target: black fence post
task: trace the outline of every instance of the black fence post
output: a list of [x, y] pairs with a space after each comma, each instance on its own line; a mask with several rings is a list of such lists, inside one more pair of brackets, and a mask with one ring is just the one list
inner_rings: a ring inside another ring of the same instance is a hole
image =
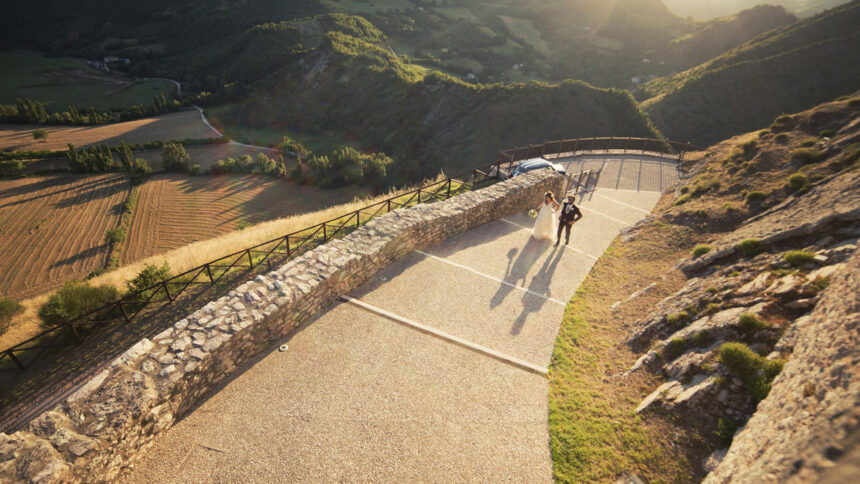
[[26, 368], [22, 363], [14, 354], [11, 350], [6, 352], [6, 353], [15, 364], [19, 371], [22, 371], [26, 369]]
[[118, 303], [117, 304], [127, 324], [131, 322], [131, 318], [128, 314], [121, 300], [116, 302]]
[[164, 290], [170, 302], [173, 302], [174, 299], [170, 293], [169, 289], [166, 283], [166, 281], [162, 281], [162, 287]]
[[249, 268], [253, 268], [254, 267], [253, 258], [250, 249], [247, 249], [246, 251], [249, 261]]

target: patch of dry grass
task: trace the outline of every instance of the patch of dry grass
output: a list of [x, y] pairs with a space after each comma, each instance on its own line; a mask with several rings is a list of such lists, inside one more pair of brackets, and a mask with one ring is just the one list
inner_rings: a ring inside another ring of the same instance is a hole
[[[679, 258], [687, 255], [700, 236], [688, 228], [655, 222], [640, 231], [631, 242], [623, 242], [619, 236], [598, 261], [576, 294], [568, 304], [555, 346], [550, 367], [549, 422], [554, 475], [557, 482], [613, 482], [625, 472], [635, 472], [647, 482], [691, 482], [702, 477], [698, 463], [707, 451], [701, 438], [665, 416], [650, 414], [638, 416], [633, 412], [639, 402], [660, 384], [659, 377], [641, 371], [627, 377], [621, 376], [638, 357], [625, 343], [631, 322], [644, 317], [657, 302], [673, 293], [685, 283], [685, 276], [672, 268]], [[651, 290], [611, 310], [613, 304], [655, 281], [657, 285]], [[671, 206], [671, 195], [665, 195], [655, 211], [659, 212]]]
[[[214, 238], [200, 241], [120, 267], [91, 279], [93, 285], [107, 284], [124, 291], [126, 282], [133, 278], [148, 264], [162, 265], [165, 261], [170, 265], [172, 274], [179, 274], [193, 268], [235, 252], [338, 217], [412, 189], [408, 188], [371, 198], [359, 199], [318, 211], [282, 218], [261, 223]], [[5, 349], [38, 334], [43, 327], [38, 315], [38, 308], [48, 300], [51, 292], [20, 301], [25, 310], [14, 318], [8, 331], [0, 337], [0, 349]]]
[[[110, 145], [119, 145], [121, 140], [130, 143], [144, 143], [148, 141], [158, 141], [191, 138], [215, 138], [219, 136], [203, 123], [197, 110], [190, 110], [124, 122], [93, 126], [52, 126], [9, 124], [0, 124], [0, 149], [8, 151], [35, 150], [67, 150], [67, 144], [71, 143], [78, 147], [96, 143], [106, 143]], [[47, 141], [34, 140], [32, 134], [35, 129], [45, 129], [48, 133]]]

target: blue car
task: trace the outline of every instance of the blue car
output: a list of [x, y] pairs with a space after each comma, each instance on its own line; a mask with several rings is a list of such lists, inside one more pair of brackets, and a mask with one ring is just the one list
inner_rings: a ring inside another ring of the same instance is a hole
[[566, 174], [565, 168], [560, 164], [551, 162], [542, 158], [536, 158], [532, 159], [526, 160], [517, 165], [509, 177], [517, 176], [531, 171], [548, 168], [553, 170], [560, 174]]

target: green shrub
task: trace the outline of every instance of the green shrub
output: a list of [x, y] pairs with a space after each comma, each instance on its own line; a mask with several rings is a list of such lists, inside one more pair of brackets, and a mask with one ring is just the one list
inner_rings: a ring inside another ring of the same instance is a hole
[[799, 250], [793, 250], [785, 253], [783, 257], [784, 261], [791, 265], [793, 267], [799, 267], [805, 264], [810, 263], [814, 260], [815, 254], [811, 252], [807, 251]]
[[708, 180], [700, 183], [695, 186], [691, 194], [693, 197], [697, 197], [712, 190], [719, 189], [722, 183], [718, 180]]
[[691, 198], [690, 194], [684, 194], [680, 196], [675, 200], [674, 205], [681, 205], [689, 201]]
[[107, 230], [105, 237], [105, 241], [111, 244], [115, 244], [124, 242], [126, 237], [126, 228], [123, 226], [112, 228]]
[[752, 191], [748, 192], [745, 198], [747, 204], [749, 205], [759, 203], [766, 199], [769, 196], [765, 193], [757, 190]]
[[768, 360], [752, 351], [744, 343], [730, 342], [723, 344], [720, 348], [719, 356], [720, 362], [726, 366], [730, 372], [740, 379], [749, 392], [758, 400], [764, 399], [770, 390], [773, 379], [777, 376], [784, 366], [784, 360], [777, 359]]
[[714, 314], [720, 311], [722, 308], [721, 304], [712, 302], [713, 303], [708, 303], [705, 307], [703, 311], [704, 314], [709, 315]]
[[751, 154], [758, 148], [758, 144], [756, 140], [750, 140], [742, 145], [743, 154], [747, 156]]
[[805, 139], [807, 140], [803, 140], [800, 144], [801, 147], [811, 147], [816, 145], [818, 140], [814, 139]]
[[699, 244], [694, 248], [692, 253], [693, 257], [698, 257], [707, 253], [712, 250], [712, 246], [705, 244]]
[[23, 174], [24, 166], [23, 162], [19, 160], [2, 160], [0, 163], [0, 176], [7, 177], [17, 177]]
[[806, 187], [809, 183], [808, 178], [804, 174], [800, 173], [793, 173], [788, 179], [789, 186], [792, 191], [797, 191], [801, 189]]
[[119, 294], [116, 288], [109, 286], [91, 286], [87, 281], [68, 281], [55, 293], [51, 295], [49, 299], [39, 310], [39, 316], [46, 323], [50, 325], [58, 325], [94, 310], [112, 301], [116, 300]]
[[744, 312], [739, 319], [739, 328], [745, 333], [749, 333], [760, 330], [770, 329], [770, 326], [762, 320], [755, 314], [750, 312]]
[[808, 288], [816, 293], [816, 294], [824, 290], [829, 287], [830, 281], [830, 277], [818, 276], [809, 284]]
[[170, 172], [186, 172], [188, 169], [189, 156], [183, 145], [175, 142], [169, 142], [162, 145], [162, 158], [164, 170]]
[[780, 131], [785, 130], [789, 128], [793, 120], [791, 116], [783, 114], [777, 117], [770, 127], [771, 131]]
[[686, 348], [686, 341], [681, 338], [674, 338], [670, 340], [665, 349], [665, 355], [668, 360], [672, 360], [683, 354]]
[[690, 340], [693, 346], [698, 347], [705, 347], [709, 345], [712, 341], [712, 335], [705, 331], [698, 331], [694, 333]]
[[137, 178], [147, 176], [152, 173], [152, 169], [146, 159], [140, 158], [134, 158], [130, 164], [126, 167], [128, 172], [133, 178]]
[[681, 311], [668, 316], [667, 317], [667, 323], [673, 326], [677, 326], [689, 320], [690, 316], [687, 311]]
[[307, 157], [311, 155], [311, 151], [299, 142], [288, 136], [284, 136], [281, 141], [277, 144], [277, 148], [282, 152], [285, 157], [291, 155], [297, 155], [300, 157]]
[[720, 440], [724, 446], [728, 446], [732, 442], [734, 434], [746, 423], [742, 420], [736, 420], [731, 417], [723, 417], [718, 419], [717, 427], [715, 434]]
[[836, 134], [836, 130], [832, 129], [827, 129], [820, 131], [819, 136], [823, 138], [829, 138]]
[[790, 152], [790, 157], [792, 161], [798, 162], [802, 164], [809, 164], [818, 162], [822, 159], [824, 155], [819, 151], [814, 149], [806, 148], [798, 148]]
[[763, 139], [764, 138], [771, 133], [770, 129], [763, 129], [758, 132], [758, 135], [759, 139]]
[[[142, 270], [131, 280], [126, 283], [127, 289], [126, 293], [131, 294], [142, 291], [170, 278], [171, 274], [169, 265], [166, 261], [160, 266], [150, 264], [146, 264]], [[145, 293], [143, 297], [148, 297], [150, 293]]]
[[750, 239], [745, 239], [738, 244], [738, 248], [743, 255], [747, 257], [753, 257], [763, 252], [764, 248], [761, 240], [756, 238], [748, 238]]
[[777, 135], [776, 135], [774, 139], [777, 143], [784, 144], [788, 142], [790, 138], [786, 133], [781, 133]]
[[688, 185], [683, 185], [685, 186], [680, 187], [679, 191], [681, 194], [685, 194], [689, 192], [690, 188]]
[[13, 317], [23, 311], [23, 307], [16, 301], [12, 299], [4, 297], [0, 297], [0, 335], [4, 334], [8, 329], [11, 323]]
[[37, 129], [32, 132], [32, 136], [34, 140], [45, 141], [48, 139], [49, 133], [46, 129]]

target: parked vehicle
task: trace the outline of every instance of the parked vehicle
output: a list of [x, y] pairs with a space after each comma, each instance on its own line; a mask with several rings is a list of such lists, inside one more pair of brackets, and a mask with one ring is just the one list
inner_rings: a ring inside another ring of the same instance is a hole
[[548, 168], [553, 170], [560, 174], [567, 174], [564, 166], [558, 163], [553, 163], [542, 158], [536, 158], [532, 159], [526, 160], [517, 165], [512, 172], [510, 176], [511, 177], [517, 176], [531, 171]]

